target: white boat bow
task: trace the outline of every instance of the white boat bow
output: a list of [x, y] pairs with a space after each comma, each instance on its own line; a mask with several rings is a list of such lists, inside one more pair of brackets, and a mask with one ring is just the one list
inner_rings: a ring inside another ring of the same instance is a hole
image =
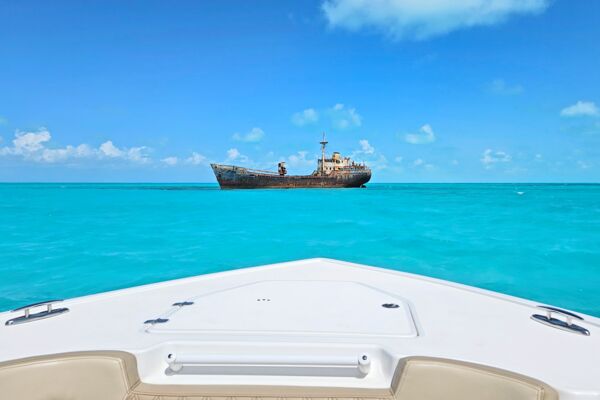
[[[409, 394], [398, 394], [411, 364], [413, 377], [449, 362], [456, 369], [479, 371], [475, 364], [492, 369], [480, 376], [493, 376], [497, 372], [504, 382], [522, 381], [546, 394], [545, 400], [552, 398], [552, 387], [561, 399], [600, 399], [600, 319], [554, 308], [543, 308], [537, 303], [471, 287], [410, 274], [327, 259], [305, 260], [205, 275], [66, 300], [0, 314], [0, 393], [21, 390], [17, 384], [20, 374], [35, 380], [41, 369], [32, 372], [26, 367], [53, 360], [55, 368], [61, 358], [92, 357], [96, 352], [106, 358], [115, 357], [131, 380], [122, 391], [131, 399], [160, 398], [204, 396], [216, 396], [214, 387], [227, 387], [230, 398], [236, 387], [249, 396], [263, 396], [249, 388], [286, 388], [286, 394], [315, 398], [300, 389], [319, 388], [321, 397], [366, 397], [386, 398], [385, 392], [400, 399], [411, 398]], [[433, 378], [443, 383], [443, 374], [436, 372]], [[186, 395], [177, 394], [178, 387], [187, 390]], [[341, 390], [337, 396], [328, 391]], [[403, 390], [410, 392], [408, 382]]]

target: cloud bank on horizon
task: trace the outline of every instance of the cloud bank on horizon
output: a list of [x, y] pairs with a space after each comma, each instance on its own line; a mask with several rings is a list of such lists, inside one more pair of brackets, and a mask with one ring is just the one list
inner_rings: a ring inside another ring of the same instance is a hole
[[[80, 165], [87, 162], [118, 162], [136, 165], [149, 165], [170, 167], [183, 166], [206, 166], [215, 161], [196, 151], [186, 155], [171, 155], [156, 159], [152, 158], [153, 149], [147, 146], [120, 147], [114, 144], [112, 140], [106, 140], [96, 147], [87, 144], [69, 145], [62, 147], [53, 146], [51, 142], [52, 136], [47, 128], [43, 127], [35, 131], [25, 131], [17, 130], [10, 145], [0, 147], [0, 158], [12, 157], [28, 162], [54, 164], [63, 164], [67, 166]], [[303, 150], [287, 156], [283, 155], [276, 156], [272, 151], [255, 161], [235, 147], [230, 147], [220, 162], [235, 163], [257, 168], [267, 168], [275, 166], [281, 160], [287, 161], [291, 166], [302, 167], [313, 167], [320, 154]], [[403, 170], [399, 165], [406, 161], [404, 156], [399, 155], [393, 156], [394, 164], [388, 163], [389, 151], [377, 151], [366, 137], [356, 141], [357, 146], [349, 156], [362, 162], [366, 162], [375, 170], [395, 169], [397, 171]], [[341, 132], [351, 127], [359, 127], [362, 123], [362, 118], [355, 108], [347, 108], [341, 102], [319, 112], [329, 117], [329, 123], [336, 125]], [[560, 116], [568, 118], [590, 118], [600, 117], [600, 111], [593, 101], [580, 101], [560, 109]], [[434, 145], [438, 138], [430, 124], [423, 124], [416, 133], [407, 133], [399, 136], [406, 143], [412, 145]], [[508, 165], [515, 159], [505, 151], [484, 148], [479, 160], [486, 171], [500, 165]], [[230, 137], [233, 141], [250, 144], [261, 142], [267, 136], [261, 128], [255, 127], [243, 134], [235, 133]], [[317, 122], [319, 113], [313, 108], [308, 108], [292, 115], [291, 124], [300, 127]], [[426, 171], [435, 171], [437, 166], [418, 157], [408, 164], [411, 168]], [[590, 169], [594, 164], [585, 160], [574, 160], [575, 165], [584, 170]], [[543, 162], [543, 156], [538, 153], [529, 156], [530, 161]], [[455, 159], [450, 159], [447, 164], [455, 166], [460, 163]]]
[[370, 29], [380, 32], [395, 40], [406, 39], [422, 40], [441, 35], [457, 30], [481, 26], [489, 26], [505, 22], [510, 16], [539, 14], [549, 6], [549, 0], [390, 0], [325, 0], [322, 5], [322, 9], [328, 22], [331, 27], [357, 31], [363, 29]]
[[116, 160], [122, 160], [145, 164], [151, 160], [148, 154], [148, 148], [144, 146], [127, 148], [120, 148], [114, 145], [111, 140], [103, 142], [98, 148], [94, 148], [86, 144], [72, 145], [68, 145], [64, 147], [47, 147], [52, 137], [47, 128], [41, 128], [36, 131], [28, 132], [17, 130], [12, 141], [12, 146], [5, 146], [0, 148], [0, 156], [13, 156], [28, 161], [47, 163], [58, 163], [76, 160], [105, 160], [109, 159]]

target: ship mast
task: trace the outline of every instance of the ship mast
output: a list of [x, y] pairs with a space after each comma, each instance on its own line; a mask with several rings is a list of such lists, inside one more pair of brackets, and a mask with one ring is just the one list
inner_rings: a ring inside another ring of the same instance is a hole
[[321, 172], [323, 176], [325, 173], [325, 150], [326, 146], [328, 143], [326, 140], [325, 136], [325, 132], [323, 132], [323, 138], [321, 142], [320, 141], [322, 152], [322, 157]]

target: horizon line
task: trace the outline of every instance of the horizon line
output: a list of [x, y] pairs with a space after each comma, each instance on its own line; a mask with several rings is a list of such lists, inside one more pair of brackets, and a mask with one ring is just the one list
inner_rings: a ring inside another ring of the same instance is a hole
[[[455, 181], [451, 182], [433, 181], [411, 182], [391, 181], [389, 182], [371, 182], [366, 185], [393, 184], [531, 184], [576, 185], [600, 185], [600, 181], [499, 181], [495, 182], [491, 181]], [[152, 184], [175, 185], [181, 184], [194, 185], [212, 185], [219, 186], [218, 182], [205, 182], [183, 181], [95, 181], [0, 181], [0, 184]]]

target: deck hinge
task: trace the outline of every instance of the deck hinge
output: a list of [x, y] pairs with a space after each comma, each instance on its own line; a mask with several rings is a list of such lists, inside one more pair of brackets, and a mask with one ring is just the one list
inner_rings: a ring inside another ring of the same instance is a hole
[[165, 323], [169, 321], [169, 319], [165, 318], [157, 318], [155, 319], [150, 319], [145, 321], [144, 324], [153, 324], [151, 325]]
[[192, 305], [195, 303], [192, 301], [183, 301], [181, 302], [177, 302], [172, 304], [172, 306], [180, 307]]

